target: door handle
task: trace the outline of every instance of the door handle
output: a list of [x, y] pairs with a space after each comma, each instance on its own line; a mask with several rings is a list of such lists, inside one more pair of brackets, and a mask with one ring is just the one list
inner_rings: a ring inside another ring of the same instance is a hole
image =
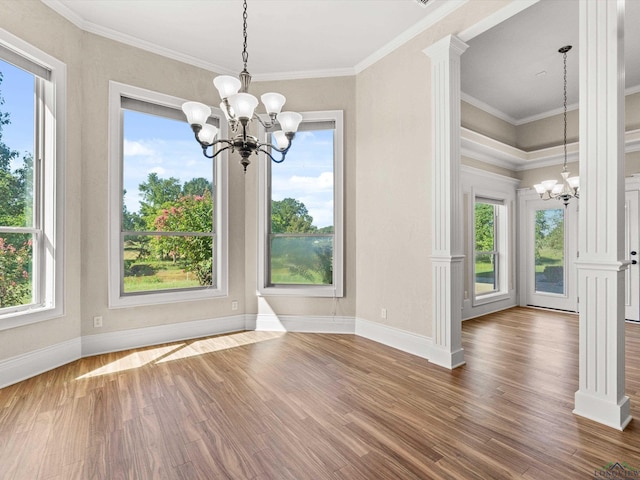
[[632, 251], [629, 253], [633, 256], [637, 255], [637, 253], [634, 249], [634, 251]]
[[630, 262], [634, 265], [638, 263], [638, 261], [634, 259], [635, 260], [633, 260]]

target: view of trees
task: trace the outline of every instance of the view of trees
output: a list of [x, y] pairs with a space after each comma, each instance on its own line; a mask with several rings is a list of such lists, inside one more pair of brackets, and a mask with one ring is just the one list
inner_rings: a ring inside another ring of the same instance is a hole
[[[146, 182], [139, 184], [139, 191], [142, 195], [139, 212], [131, 212], [123, 205], [123, 227], [125, 231], [182, 232], [197, 232], [206, 233], [212, 231], [213, 212], [212, 183], [203, 177], [195, 178], [184, 183], [173, 177], [166, 179], [161, 178], [155, 173], [149, 173]], [[193, 274], [200, 286], [213, 285], [213, 244], [210, 236], [128, 235], [125, 242], [125, 277], [154, 276], [161, 269], [182, 270]], [[162, 288], [170, 288], [180, 286], [190, 286], [190, 284], [155, 286]], [[149, 285], [145, 284], [144, 289], [152, 289]], [[132, 253], [136, 254], [131, 258]]]
[[535, 217], [535, 268], [536, 290], [560, 294], [563, 290], [564, 268], [564, 208], [557, 209], [537, 210]]
[[333, 284], [333, 226], [318, 228], [313, 225], [313, 220], [304, 203], [292, 198], [286, 198], [279, 201], [272, 201], [271, 210], [272, 233], [271, 248], [271, 284], [286, 283]]
[[[33, 175], [33, 159], [32, 154], [27, 152], [21, 153], [5, 144], [3, 140], [3, 127], [11, 123], [9, 112], [0, 112], [0, 226], [18, 227], [31, 226], [32, 221]], [[31, 302], [32, 262], [33, 256], [31, 235], [19, 233], [0, 233], [0, 308], [26, 304]], [[0, 109], [4, 103], [4, 98], [0, 89]], [[0, 88], [2, 83], [3, 75], [0, 71]]]

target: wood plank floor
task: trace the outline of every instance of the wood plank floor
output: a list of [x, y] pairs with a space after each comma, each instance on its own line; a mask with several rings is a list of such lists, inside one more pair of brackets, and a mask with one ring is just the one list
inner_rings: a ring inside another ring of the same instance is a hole
[[534, 309], [517, 308], [463, 323], [463, 340], [467, 364], [451, 373], [424, 360], [352, 335], [245, 332], [86, 358], [0, 391], [0, 480], [73, 479], [358, 479], [571, 479], [594, 478], [594, 471], [614, 461], [640, 467], [640, 325], [627, 324], [627, 392], [631, 399], [633, 421], [624, 433], [572, 415], [573, 397], [577, 387], [577, 316]]

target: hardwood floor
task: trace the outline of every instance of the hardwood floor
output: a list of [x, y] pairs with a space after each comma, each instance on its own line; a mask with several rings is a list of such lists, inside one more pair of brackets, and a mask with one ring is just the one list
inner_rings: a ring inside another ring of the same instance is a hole
[[467, 365], [451, 372], [416, 357], [352, 335], [245, 332], [86, 358], [0, 391], [0, 480], [15, 479], [297, 479], [498, 479], [502, 478], [553, 479], [595, 478], [593, 472], [616, 460], [640, 469], [640, 325], [627, 324], [627, 392], [631, 399], [633, 421], [623, 433], [572, 415], [573, 397], [577, 387], [577, 316], [534, 309], [517, 308], [463, 323], [463, 340]]

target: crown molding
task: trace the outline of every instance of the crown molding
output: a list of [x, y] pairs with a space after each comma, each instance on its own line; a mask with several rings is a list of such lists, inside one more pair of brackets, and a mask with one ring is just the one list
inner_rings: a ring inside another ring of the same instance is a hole
[[[455, 0], [441, 1], [435, 0], [433, 4], [434, 6], [434, 12], [396, 37], [381, 48], [354, 66], [355, 75], [360, 73], [400, 47], [412, 39], [456, 10], [470, 0]], [[428, 4], [423, 8], [429, 8]]]
[[292, 80], [302, 79], [335, 77], [350, 76], [354, 76], [356, 72], [355, 72], [354, 68], [341, 68], [339, 69], [320, 70], [310, 71], [284, 72], [282, 73], [268, 73], [252, 75], [252, 81], [269, 81]]
[[461, 92], [461, 100], [485, 112], [514, 126], [516, 125], [517, 120], [504, 112], [481, 101], [474, 97], [463, 92]]
[[[461, 155], [492, 165], [518, 172], [548, 166], [561, 165], [564, 160], [564, 149], [561, 145], [535, 150], [528, 152], [506, 144], [461, 126]], [[625, 153], [630, 153], [640, 151], [640, 129], [625, 132]], [[567, 159], [568, 163], [579, 161], [579, 142], [567, 143]]]

